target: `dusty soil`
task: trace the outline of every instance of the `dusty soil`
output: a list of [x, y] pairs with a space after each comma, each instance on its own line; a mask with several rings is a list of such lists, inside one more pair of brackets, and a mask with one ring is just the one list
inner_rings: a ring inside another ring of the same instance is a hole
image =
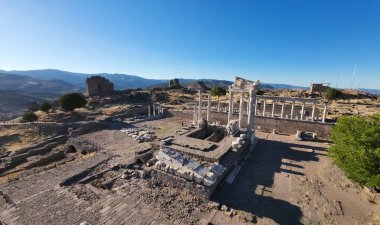
[[[325, 148], [329, 144], [312, 142], [294, 141], [291, 137], [279, 135], [262, 133], [258, 132], [260, 140], [252, 154], [247, 159], [238, 176], [232, 185], [225, 184], [219, 188], [213, 196], [213, 200], [222, 204], [226, 204], [232, 208], [253, 213], [259, 224], [368, 224], [379, 224], [380, 209], [379, 205], [380, 199], [379, 194], [372, 193], [347, 179], [343, 172], [332, 163]], [[222, 212], [215, 216], [215, 224], [235, 224], [233, 223], [223, 223], [224, 220], [228, 221]]]
[[28, 146], [33, 143], [44, 140], [46, 137], [40, 135], [38, 128], [29, 126], [27, 127], [21, 125], [19, 126], [0, 126], [0, 149], [4, 148], [2, 149], [5, 151], [12, 151], [16, 149]]

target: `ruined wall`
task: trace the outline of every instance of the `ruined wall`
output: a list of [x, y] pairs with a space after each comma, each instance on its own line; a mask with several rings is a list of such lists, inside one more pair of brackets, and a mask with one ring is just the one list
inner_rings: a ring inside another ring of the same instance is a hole
[[99, 95], [103, 95], [112, 94], [114, 91], [114, 84], [107, 79], [103, 77], [99, 76], [93, 76], [91, 77], [86, 79], [86, 85], [87, 95], [90, 96]]
[[[274, 129], [278, 130], [280, 134], [281, 133], [289, 135], [293, 135], [297, 133], [297, 129], [306, 132], [313, 132], [317, 134], [320, 139], [326, 140], [330, 140], [330, 131], [333, 125], [334, 124], [308, 121], [305, 121], [286, 119], [267, 117], [257, 116], [255, 118], [255, 129], [258, 129], [259, 126], [262, 131], [270, 132]], [[168, 116], [173, 116], [185, 119], [186, 120], [193, 120], [193, 112], [190, 110], [185, 112], [177, 111], [167, 111]], [[219, 112], [211, 112], [211, 122], [218, 121], [222, 124], [227, 124], [227, 113]], [[243, 116], [243, 124], [245, 125], [247, 122], [247, 116]], [[231, 119], [238, 119], [238, 114], [234, 114]], [[206, 118], [206, 113], [202, 113], [203, 117]]]

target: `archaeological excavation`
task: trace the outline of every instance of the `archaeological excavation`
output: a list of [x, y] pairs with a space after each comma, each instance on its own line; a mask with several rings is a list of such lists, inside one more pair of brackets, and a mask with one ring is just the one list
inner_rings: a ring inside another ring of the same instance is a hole
[[[262, 224], [354, 224], [379, 223], [378, 193], [371, 192], [352, 182], [328, 158], [326, 149], [331, 145], [330, 133], [335, 121], [329, 115], [328, 103], [317, 98], [259, 95], [260, 82], [237, 77], [227, 88], [227, 94], [219, 99], [211, 95], [211, 91], [201, 84], [199, 89], [175, 89], [181, 86], [177, 78], [169, 82], [170, 91], [134, 90], [127, 93], [113, 93], [113, 83], [100, 77], [92, 77], [87, 80], [88, 89], [87, 106], [70, 113], [64, 112], [51, 112], [46, 118], [51, 120], [32, 123], [7, 122], [1, 123], [0, 182], [0, 224], [116, 224], [161, 225]], [[352, 198], [365, 203], [359, 206], [350, 203]]]

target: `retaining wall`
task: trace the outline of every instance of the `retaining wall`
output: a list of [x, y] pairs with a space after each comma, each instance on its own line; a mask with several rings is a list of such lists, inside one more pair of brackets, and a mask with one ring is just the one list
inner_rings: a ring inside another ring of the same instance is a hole
[[[255, 116], [255, 120], [254, 127], [259, 130], [267, 132], [272, 132], [274, 128], [280, 133], [290, 135], [296, 134], [298, 130], [305, 132], [312, 132], [316, 133], [319, 139], [324, 140], [330, 140], [330, 130], [334, 124], [330, 123], [313, 122], [313, 121], [285, 119], [280, 118], [276, 117], [271, 117]], [[185, 120], [193, 120], [193, 111], [171, 111], [165, 110], [168, 116], [172, 116], [184, 119]], [[211, 112], [211, 122], [215, 122], [218, 121], [222, 124], [227, 124], [228, 114], [223, 112]], [[247, 123], [247, 117], [246, 114], [243, 118], [243, 128]], [[232, 119], [238, 119], [238, 114], [233, 114]], [[203, 113], [203, 118], [206, 118], [206, 112]]]

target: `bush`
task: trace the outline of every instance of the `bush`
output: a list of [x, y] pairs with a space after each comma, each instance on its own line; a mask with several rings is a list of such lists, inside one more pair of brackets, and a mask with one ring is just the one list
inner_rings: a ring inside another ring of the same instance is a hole
[[51, 104], [47, 103], [49, 102], [45, 102], [41, 105], [40, 110], [46, 113], [48, 113], [52, 108]]
[[24, 113], [22, 117], [21, 122], [31, 122], [36, 121], [38, 120], [38, 116], [34, 113], [30, 111], [28, 111]]
[[330, 154], [337, 165], [345, 171], [348, 177], [354, 181], [366, 186], [380, 190], [380, 113], [374, 115], [365, 117], [361, 116], [348, 116], [339, 118], [336, 125], [332, 129], [331, 136], [334, 144], [329, 149]]
[[85, 99], [81, 94], [77, 93], [69, 93], [64, 95], [60, 98], [60, 102], [63, 109], [68, 111], [72, 111], [77, 108], [80, 108], [86, 105], [87, 101]]
[[328, 88], [326, 91], [325, 95], [326, 99], [330, 100], [334, 100], [337, 99], [342, 96], [342, 91], [341, 91], [338, 89], [332, 88]]

